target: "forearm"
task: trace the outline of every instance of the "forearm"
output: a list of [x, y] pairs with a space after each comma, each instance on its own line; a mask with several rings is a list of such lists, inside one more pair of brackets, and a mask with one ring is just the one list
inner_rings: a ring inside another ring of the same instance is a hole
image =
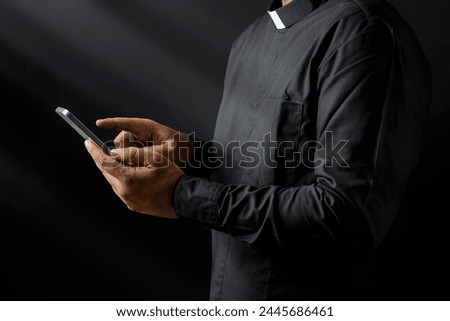
[[265, 246], [270, 243], [285, 247], [291, 247], [304, 240], [314, 238], [326, 238], [345, 243], [361, 248], [370, 247], [373, 242], [373, 237], [370, 226], [363, 212], [357, 209], [345, 198], [321, 183], [289, 188], [277, 186], [256, 187], [245, 185], [233, 186], [216, 183], [208, 180], [192, 177], [183, 177], [176, 187], [173, 201], [176, 213], [181, 218], [192, 220], [213, 229], [225, 232], [253, 246]]

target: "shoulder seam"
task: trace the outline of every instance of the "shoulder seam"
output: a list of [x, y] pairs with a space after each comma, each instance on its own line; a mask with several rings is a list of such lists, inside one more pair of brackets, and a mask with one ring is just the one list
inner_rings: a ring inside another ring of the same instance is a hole
[[[373, 19], [370, 17], [368, 8], [367, 7], [367, 6], [362, 3], [362, 0], [351, 0], [356, 4], [357, 4], [363, 13], [368, 22], [369, 26], [373, 27]], [[377, 3], [379, 3], [379, 0], [368, 0], [368, 2]]]
[[360, 32], [350, 39], [341, 44], [335, 48], [333, 50], [321, 63], [318, 68], [318, 72], [320, 72], [321, 68], [330, 60], [339, 49], [358, 38], [373, 31], [372, 29], [368, 29], [370, 30], [365, 30]]

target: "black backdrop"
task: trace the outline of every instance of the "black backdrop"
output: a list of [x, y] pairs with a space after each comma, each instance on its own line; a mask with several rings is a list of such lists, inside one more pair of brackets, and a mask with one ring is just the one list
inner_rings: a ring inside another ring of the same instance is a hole
[[[222, 82], [231, 43], [240, 32], [267, 8], [268, 1], [183, 0], [161, 1], [129, 0], [0, 0], [0, 282], [0, 299], [145, 300], [208, 299], [210, 250], [209, 231], [182, 221], [167, 221], [130, 213], [114, 195], [85, 152], [82, 141], [52, 110], [59, 105], [69, 108], [89, 125], [97, 118], [112, 116], [131, 116], [148, 117], [187, 132], [195, 129], [203, 137], [211, 137], [221, 97]], [[449, 171], [447, 155], [450, 135], [449, 89], [450, 21], [447, 17], [450, 3], [444, 0], [391, 0], [414, 28], [433, 67], [434, 79], [434, 103], [428, 143], [422, 160], [412, 180], [405, 212], [409, 213], [407, 224], [400, 238], [388, 277], [392, 290], [388, 299], [450, 299], [447, 289], [450, 284], [448, 256], [450, 212], [447, 208]], [[98, 131], [103, 139], [112, 139], [111, 133]]]

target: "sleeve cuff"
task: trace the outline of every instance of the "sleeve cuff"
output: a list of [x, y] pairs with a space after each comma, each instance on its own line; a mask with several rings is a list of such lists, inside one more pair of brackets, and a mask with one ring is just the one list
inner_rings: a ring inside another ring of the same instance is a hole
[[219, 217], [219, 213], [217, 201], [222, 185], [199, 177], [184, 176], [179, 179], [173, 194], [173, 206], [178, 217], [198, 222], [213, 228], [218, 227]]

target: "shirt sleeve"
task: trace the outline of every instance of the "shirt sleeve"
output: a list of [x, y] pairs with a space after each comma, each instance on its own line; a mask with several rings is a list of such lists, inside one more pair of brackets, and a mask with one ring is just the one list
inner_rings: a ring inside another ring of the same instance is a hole
[[318, 67], [317, 88], [317, 115], [316, 138], [323, 147], [327, 144], [327, 136], [333, 135], [333, 143], [341, 142], [342, 148], [339, 152], [346, 164], [338, 163], [327, 166], [331, 160], [326, 148], [316, 150], [314, 156], [316, 161], [323, 165], [314, 168], [314, 179], [311, 185], [289, 187], [271, 186], [226, 185], [204, 179], [186, 176], [180, 179], [175, 190], [173, 202], [176, 212], [179, 217], [199, 222], [211, 228], [225, 232], [255, 247], [263, 247], [273, 243], [288, 248], [310, 238], [326, 238], [347, 244], [357, 249], [370, 249], [383, 239], [396, 215], [405, 192], [409, 176], [417, 161], [424, 129], [426, 104], [414, 89], [417, 84], [414, 80], [408, 80], [404, 72], [405, 65], [401, 63], [403, 52], [399, 55], [394, 49], [394, 40], [384, 32], [369, 30], [338, 46]]

